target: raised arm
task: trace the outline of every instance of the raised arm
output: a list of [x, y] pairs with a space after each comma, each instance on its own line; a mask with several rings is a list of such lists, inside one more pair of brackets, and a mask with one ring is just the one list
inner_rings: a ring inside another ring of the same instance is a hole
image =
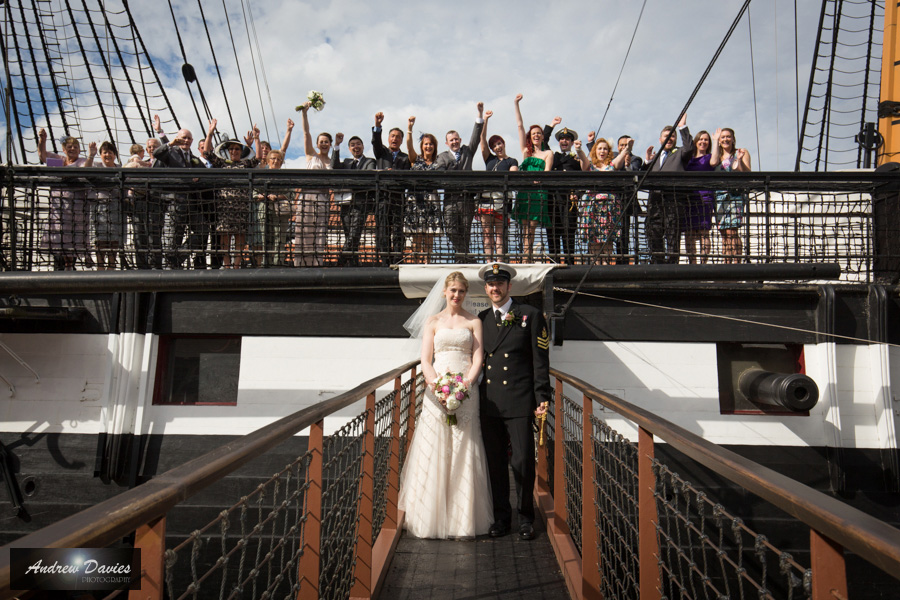
[[38, 154], [39, 162], [46, 165], [47, 153], [46, 146], [47, 138], [47, 134], [44, 128], [40, 128], [38, 135]]
[[622, 170], [626, 167], [627, 163], [627, 159], [631, 154], [634, 141], [633, 139], [629, 139], [628, 144], [625, 150], [617, 154], [615, 158], [611, 162], [611, 166], [616, 170]]
[[491, 149], [488, 147], [487, 134], [487, 128], [488, 120], [493, 116], [493, 112], [489, 110], [484, 113], [484, 124], [481, 130], [480, 141], [480, 146], [483, 159], [486, 164], [492, 153]]
[[218, 120], [214, 119], [209, 120], [208, 130], [204, 145], [206, 155], [213, 154], [212, 138], [217, 126], [217, 121]]
[[523, 94], [517, 94], [514, 101], [516, 120], [519, 134], [520, 148], [523, 154], [527, 156], [527, 135], [524, 126], [519, 104], [523, 97]]
[[576, 157], [579, 162], [582, 171], [589, 171], [591, 167], [591, 163], [589, 158], [583, 150], [581, 140], [575, 140], [573, 144], [576, 152]]
[[308, 111], [312, 103], [308, 101], [301, 107], [302, 121], [302, 125], [304, 136], [305, 153], [308, 157], [316, 154], [315, 146], [314, 147], [309, 129], [308, 115]]
[[294, 125], [295, 125], [293, 121], [289, 118], [287, 121], [287, 128], [286, 132], [281, 148], [281, 152], [286, 155], [287, 150], [289, 146]]
[[416, 116], [410, 116], [408, 120], [408, 128], [406, 138], [407, 154], [411, 165], [415, 163], [418, 157], [414, 147], [413, 138], [413, 130], [416, 119]]
[[472, 133], [469, 143], [469, 147], [473, 158], [481, 141], [481, 132], [484, 128], [484, 102], [478, 102], [477, 104], [478, 116], [475, 124]]
[[97, 153], [97, 142], [90, 142], [89, 147], [89, 151], [88, 156], [86, 162], [81, 166], [86, 167], [92, 167], [94, 159]]
[[261, 162], [262, 158], [262, 145], [258, 142], [260, 142], [260, 131], [257, 125], [254, 124], [252, 132], [252, 140], [250, 144], [247, 144], [252, 148], [255, 143], [256, 153], [256, 159]]
[[333, 147], [332, 158], [331, 163], [332, 169], [339, 169], [343, 168], [340, 158], [340, 147], [342, 143], [345, 135], [341, 132], [337, 132], [335, 135], [335, 139]]

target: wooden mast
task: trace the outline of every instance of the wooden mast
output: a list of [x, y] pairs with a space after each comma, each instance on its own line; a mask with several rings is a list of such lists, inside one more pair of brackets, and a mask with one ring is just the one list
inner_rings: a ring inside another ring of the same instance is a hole
[[884, 144], [878, 149], [877, 164], [880, 165], [889, 162], [900, 162], [900, 40], [897, 29], [900, 15], [900, 3], [896, 0], [885, 0], [885, 21], [883, 39], [883, 56], [882, 60], [878, 131], [884, 137]]

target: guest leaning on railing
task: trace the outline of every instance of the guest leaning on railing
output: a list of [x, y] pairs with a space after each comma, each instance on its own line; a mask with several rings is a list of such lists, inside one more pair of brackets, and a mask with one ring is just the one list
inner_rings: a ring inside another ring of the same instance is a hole
[[[699, 244], [699, 262], [705, 265], [711, 250], [710, 233], [714, 210], [713, 192], [706, 190], [699, 190], [687, 195], [682, 220], [682, 228], [685, 234], [685, 247], [689, 265], [693, 264], [697, 255], [697, 248]], [[694, 172], [700, 172], [713, 171], [715, 167], [711, 163], [711, 139], [709, 133], [703, 129], [694, 138], [694, 145], [695, 149], [693, 155], [685, 166], [685, 171]]]
[[[257, 195], [258, 201], [251, 206], [249, 240], [252, 252], [252, 259], [254, 266], [264, 266], [268, 264], [283, 266], [283, 258], [273, 256], [270, 250], [278, 245], [266, 233], [274, 231], [267, 218], [272, 215], [271, 202], [266, 202], [262, 195]], [[269, 155], [273, 151], [269, 142], [260, 140], [259, 145], [260, 163], [258, 169], [268, 169], [272, 168], [268, 159]], [[294, 122], [288, 118], [285, 137], [279, 151], [280, 161], [276, 168], [280, 169], [290, 143]], [[281, 249], [283, 252], [285, 244], [281, 243]], [[276, 228], [280, 226], [280, 222], [274, 224]]]
[[[116, 268], [116, 260], [119, 250], [124, 247], [124, 232], [123, 201], [120, 188], [116, 183], [110, 187], [106, 187], [90, 192], [89, 197], [93, 203], [93, 221], [98, 270], [111, 270]], [[120, 166], [117, 161], [118, 155], [116, 148], [111, 142], [105, 141], [100, 146], [100, 167], [115, 168]]]
[[[291, 219], [293, 215], [292, 192], [286, 189], [275, 190], [270, 187], [267, 195], [258, 195], [257, 199], [264, 210], [264, 218], [265, 260], [258, 265], [286, 267], [287, 254], [286, 246], [291, 226]], [[268, 169], [277, 170], [281, 169], [284, 162], [284, 153], [278, 150], [271, 150], [267, 157]]]
[[[249, 192], [244, 188], [226, 188], [218, 190], [217, 217], [216, 231], [219, 235], [224, 268], [240, 268], [250, 222], [250, 203]], [[253, 149], [236, 139], [229, 139], [219, 145], [213, 153], [211, 149], [212, 137], [217, 125], [217, 119], [211, 119], [209, 125], [205, 145], [205, 157], [215, 168], [238, 169], [253, 169], [259, 165], [259, 129], [254, 125], [252, 136], [253, 141], [257, 142], [257, 156], [251, 156]], [[232, 236], [234, 240], [234, 250], [231, 249]]]
[[[722, 237], [725, 262], [731, 264], [740, 264], [743, 250], [739, 229], [744, 225], [747, 196], [744, 192], [724, 191], [716, 191], [716, 219], [718, 228]], [[710, 164], [722, 171], [736, 171], [747, 172], [751, 171], [751, 161], [749, 152], [744, 148], [736, 148], [735, 132], [729, 128], [716, 129], [713, 139], [713, 150]]]
[[[409, 194], [404, 205], [404, 234], [411, 237], [412, 262], [430, 263], [434, 237], [441, 232], [442, 219], [440, 199], [435, 189], [425, 191], [421, 190]], [[410, 116], [408, 120], [408, 129], [406, 139], [408, 157], [413, 171], [431, 171], [441, 169], [436, 160], [438, 145], [436, 137], [431, 132], [420, 135], [419, 152], [416, 152], [412, 139], [416, 116]]]
[[[54, 270], [74, 270], [78, 257], [83, 257], [85, 266], [91, 268], [94, 262], [87, 251], [88, 233], [88, 214], [84, 191], [62, 187], [51, 189], [47, 226], [42, 237], [42, 245], [53, 256]], [[97, 150], [96, 142], [90, 142], [88, 157], [81, 157], [80, 142], [75, 138], [70, 136], [63, 139], [64, 156], [46, 151], [47, 134], [44, 129], [40, 129], [38, 137], [38, 153], [40, 162], [47, 164], [48, 159], [56, 161], [58, 166], [71, 167], [92, 167]]]
[[[615, 244], [619, 233], [622, 216], [622, 199], [616, 195], [607, 192], [587, 191], [579, 204], [579, 230], [587, 246], [592, 261], [601, 264], [610, 264]], [[590, 152], [591, 170], [604, 172], [617, 170], [621, 168], [625, 161], [627, 153], [621, 152], [613, 159], [610, 143], [604, 138], [599, 138], [593, 145]], [[628, 146], [629, 153], [632, 147]]]
[[[490, 261], [499, 259], [503, 253], [505, 225], [509, 222], [507, 217], [512, 199], [512, 193], [508, 194], [504, 191], [486, 191], [481, 194], [476, 212], [480, 221], [482, 229], [484, 251], [486, 260]], [[481, 147], [482, 155], [487, 171], [496, 172], [519, 171], [518, 161], [506, 154], [505, 140], [500, 135], [494, 135], [487, 139], [487, 127], [488, 121], [494, 113], [489, 110], [484, 113], [484, 125], [481, 132]]]

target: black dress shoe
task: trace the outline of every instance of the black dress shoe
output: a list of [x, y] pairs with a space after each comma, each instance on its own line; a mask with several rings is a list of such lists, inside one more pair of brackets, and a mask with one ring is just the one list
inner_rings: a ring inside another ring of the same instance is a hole
[[489, 536], [496, 538], [505, 536], [510, 533], [510, 525], [503, 523], [495, 523], [490, 526], [489, 532]]
[[535, 531], [532, 523], [522, 523], [519, 527], [518, 532], [520, 539], [525, 540], [530, 540], [534, 539], [535, 535]]

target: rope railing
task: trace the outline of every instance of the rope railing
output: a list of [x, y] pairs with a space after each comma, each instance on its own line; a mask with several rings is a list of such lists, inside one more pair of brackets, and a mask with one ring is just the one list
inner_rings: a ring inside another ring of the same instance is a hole
[[[691, 263], [708, 265], [831, 262], [839, 264], [843, 281], [870, 281], [900, 264], [897, 185], [892, 173], [698, 173], [650, 174], [639, 190], [633, 173], [540, 173], [353, 171], [308, 171], [252, 169], [90, 169], [18, 167], [6, 171], [6, 190], [0, 205], [0, 266], [8, 270], [193, 270], [223, 268], [368, 267], [415, 263], [481, 262], [500, 258], [518, 263], [612, 264]], [[742, 216], [727, 235], [719, 230], [718, 193], [723, 190], [739, 200]], [[651, 223], [648, 196], [657, 191], [676, 200], [664, 206], [665, 233]], [[543, 205], [546, 217], [524, 217], [519, 208], [523, 200]], [[677, 236], [671, 228], [679, 229], [678, 251], [660, 250], [657, 235]], [[566, 218], [550, 218], [561, 205]], [[465, 199], [463, 214], [456, 214], [460, 197]], [[598, 234], [609, 242], [598, 246]]]
[[[115, 546], [133, 534], [135, 547], [141, 550], [141, 595], [152, 598], [184, 598], [215, 593], [220, 598], [257, 597], [338, 598], [375, 596], [384, 579], [391, 554], [399, 538], [401, 519], [397, 506], [400, 470], [413, 429], [416, 411], [424, 391], [424, 381], [414, 361], [369, 380], [347, 392], [283, 418], [156, 477], [128, 491], [8, 544], [0, 554], [0, 598], [15, 598], [20, 592], [10, 590], [10, 548], [66, 548]], [[307, 447], [281, 470], [235, 498], [232, 486], [215, 487], [241, 467], [254, 467], [252, 461], [308, 429]], [[204, 491], [220, 509], [211, 521], [194, 526], [198, 516], [184, 502]], [[365, 409], [333, 434], [324, 436], [324, 419], [364, 399]], [[179, 536], [166, 530], [166, 522], [172, 518], [191, 522], [192, 532]], [[377, 399], [377, 389], [392, 382], [394, 389]], [[231, 489], [230, 498], [220, 489]]]
[[[654, 414], [603, 391], [578, 378], [551, 368], [555, 383], [555, 395], [538, 450], [538, 478], [535, 495], [548, 523], [548, 531], [573, 598], [673, 598], [678, 597], [847, 598], [848, 581], [845, 550], [894, 578], [900, 573], [900, 531], [846, 504], [710, 442]], [[692, 484], [655, 453], [654, 440], [665, 442], [667, 454], [676, 450], [713, 474], [770, 504], [779, 524], [795, 519], [808, 528], [809, 544], [798, 548], [779, 547], [786, 541], [780, 530], [764, 532], [759, 529], [772, 526], [741, 513], [744, 493]], [[637, 430], [626, 436], [609, 427], [606, 417], [612, 417]]]

